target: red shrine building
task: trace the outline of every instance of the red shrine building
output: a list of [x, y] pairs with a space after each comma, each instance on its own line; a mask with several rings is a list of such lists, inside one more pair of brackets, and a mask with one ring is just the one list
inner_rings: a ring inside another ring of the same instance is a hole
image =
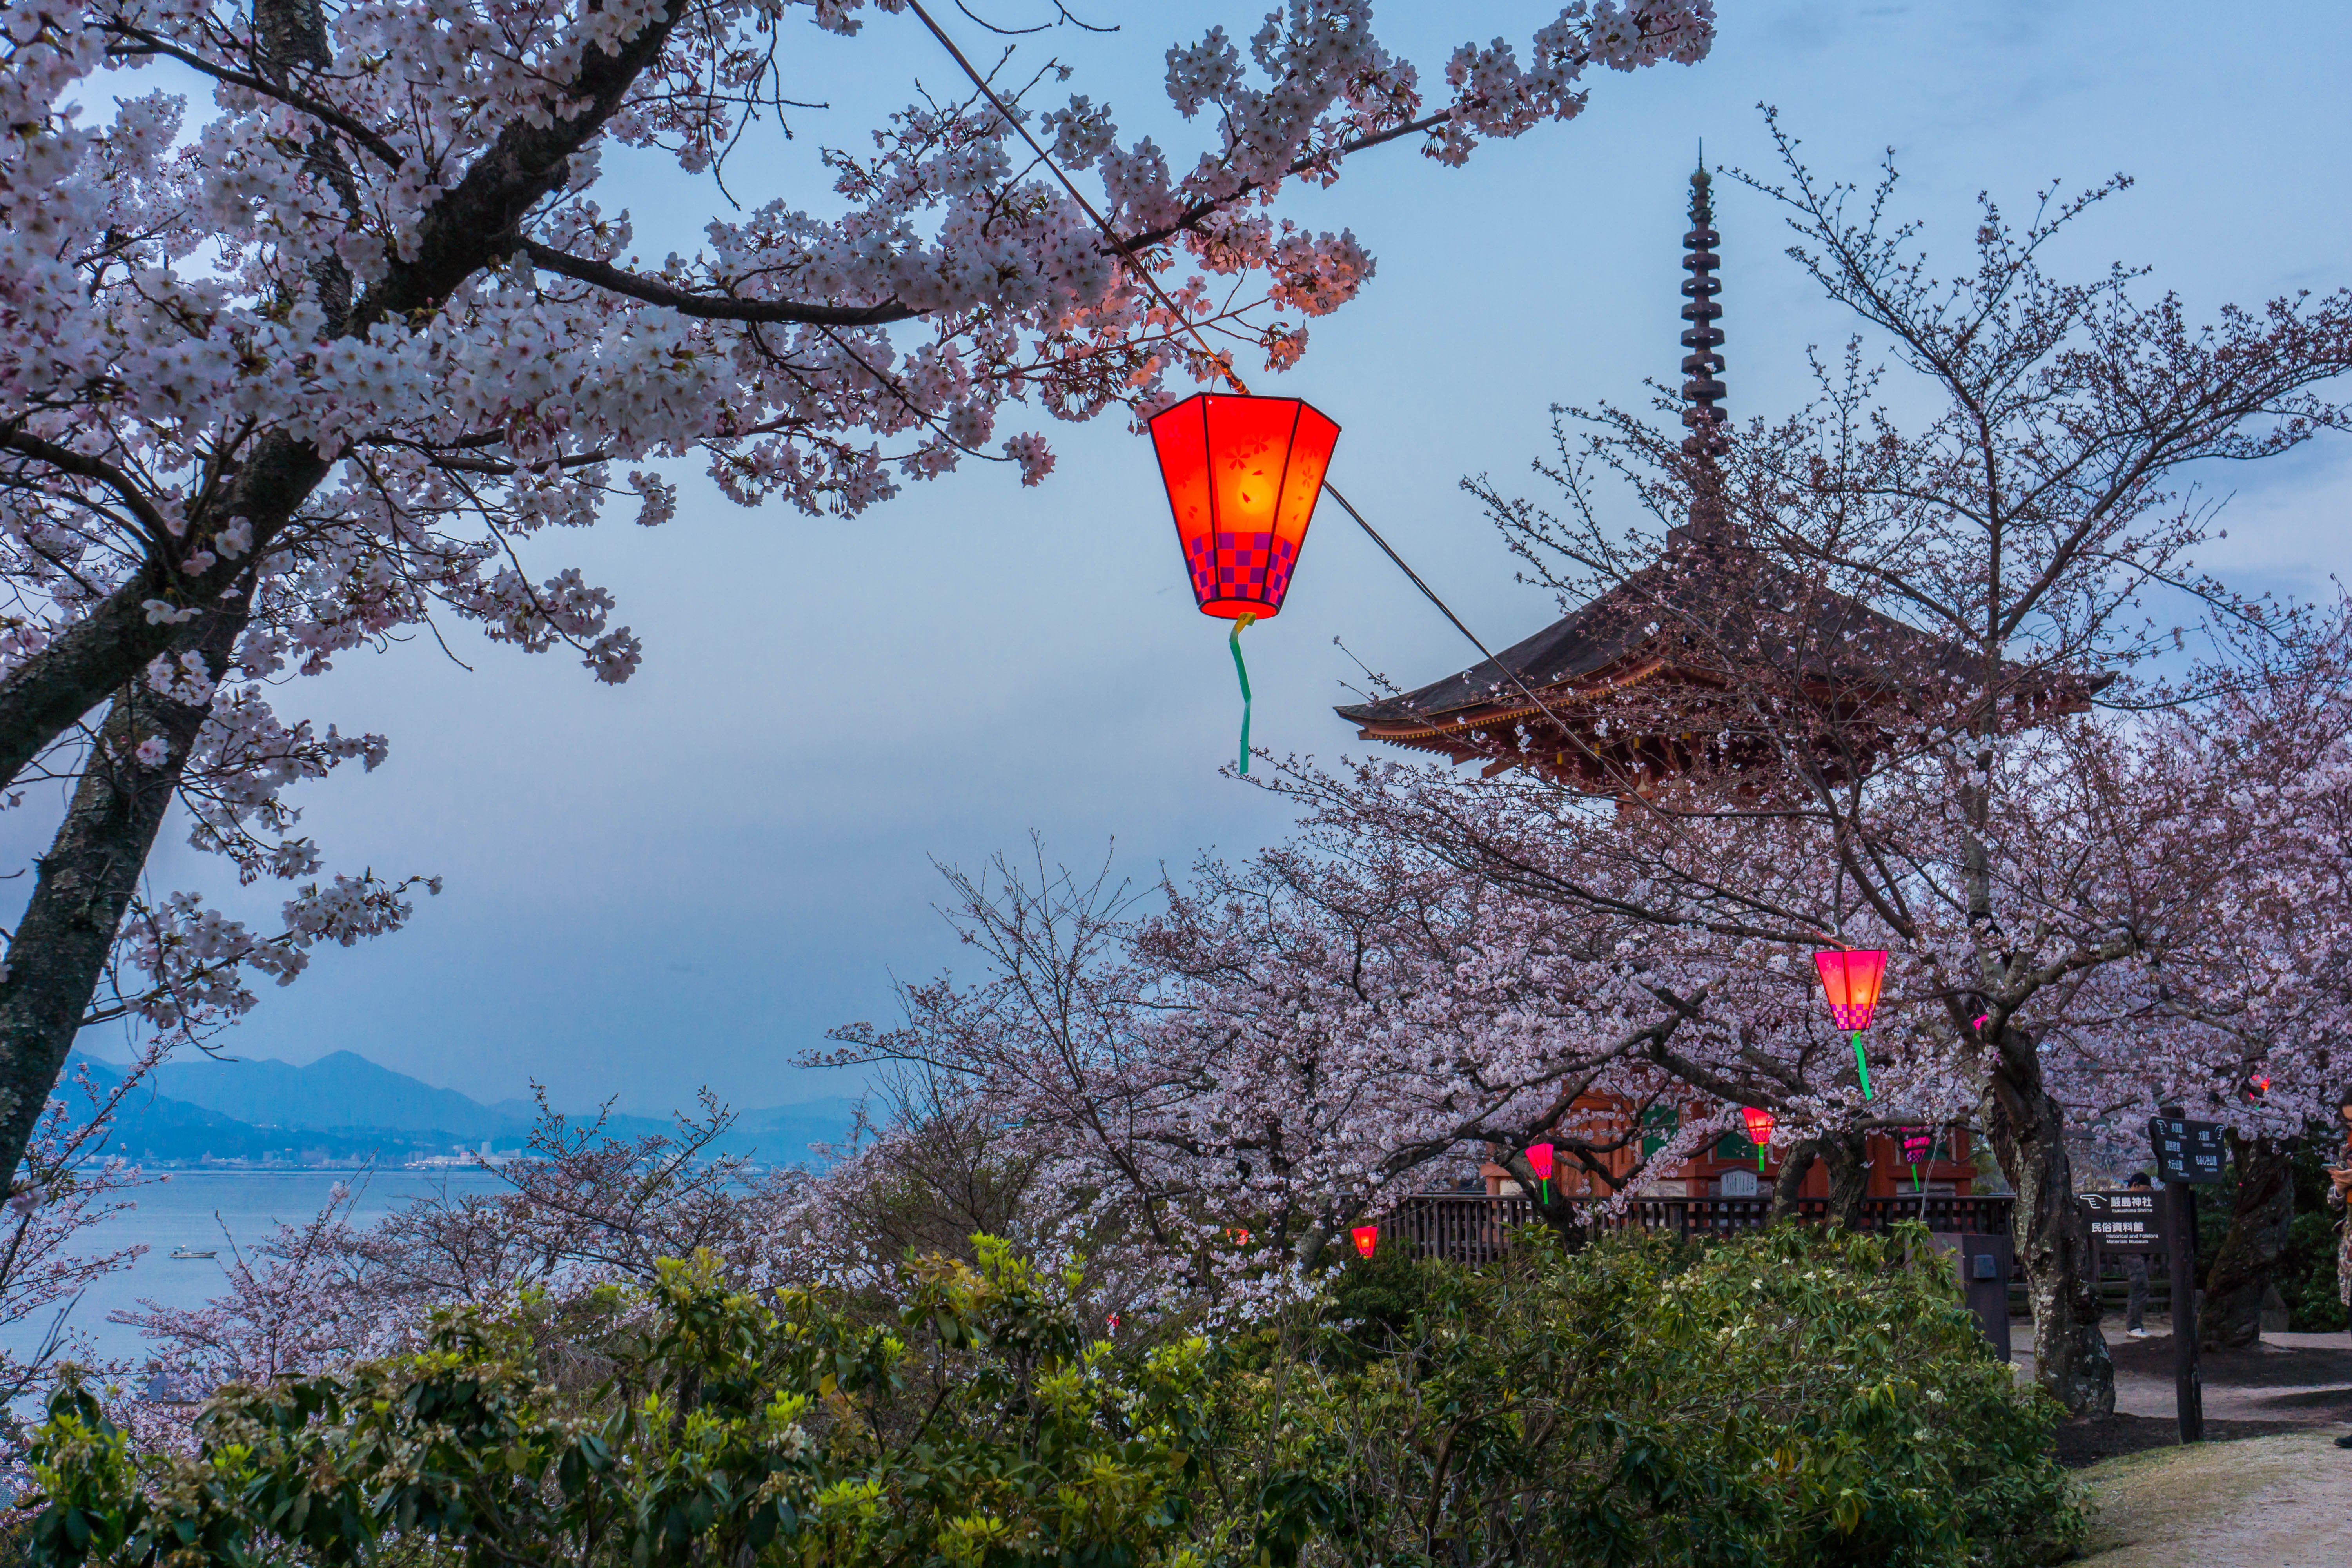
[[[1769, 738], [1740, 736], [1740, 718], [1719, 698], [1732, 679], [1766, 666], [1788, 679], [1790, 695], [1829, 714], [1843, 752], [1821, 759], [1831, 775], [1870, 765], [1874, 711], [1893, 706], [1913, 716], [1950, 691], [1973, 690], [1963, 651], [1764, 559], [1729, 513], [1717, 459], [1725, 454], [1720, 310], [1708, 174], [1695, 172], [1685, 259], [1683, 458], [1691, 494], [1685, 524], [1669, 531], [1664, 552], [1544, 629], [1476, 666], [1391, 699], [1336, 709], [1364, 739], [1482, 764], [1486, 776], [1527, 767], [1580, 794], [1630, 802], [1672, 778], [1702, 770], [1736, 783], [1742, 767], [1769, 765]], [[1639, 1196], [1680, 1199], [1769, 1197], [1781, 1171], [1779, 1158], [1734, 1131], [1670, 1169], [1642, 1173], [1633, 1184]], [[1869, 1139], [1868, 1196], [1970, 1195], [1979, 1173], [1967, 1131], [1941, 1128], [1927, 1159], [1906, 1164], [1895, 1137]], [[1621, 1117], [1628, 1145], [1608, 1160], [1612, 1177], [1631, 1178], [1684, 1120], [1714, 1114], [1719, 1107], [1696, 1100], [1633, 1131], [1633, 1106], [1588, 1102], [1577, 1108], [1602, 1121]], [[2095, 687], [2020, 679], [2001, 681], [1999, 700], [2042, 717], [2084, 709]], [[1563, 1165], [1557, 1179], [1566, 1194], [1605, 1195], [1591, 1179]], [[1828, 1169], [1816, 1160], [1801, 1183], [1800, 1196], [1827, 1198]], [[1489, 1162], [1483, 1169], [1489, 1195], [1519, 1190], [1505, 1168]]]
[[[1669, 1170], [1645, 1173], [1632, 1184], [1636, 1196], [1661, 1198], [1769, 1198], [1781, 1173], [1786, 1147], [1767, 1146], [1760, 1172], [1757, 1147], [1743, 1134], [1734, 1131]], [[1916, 1165], [1905, 1163], [1895, 1137], [1868, 1139], [1867, 1197], [1971, 1195], [1978, 1174], [1972, 1135], [1962, 1128], [1938, 1128], [1929, 1157]], [[1552, 1179], [1564, 1196], [1611, 1196], [1603, 1185], [1563, 1163]], [[1517, 1195], [1521, 1190], [1506, 1168], [1490, 1161], [1480, 1167], [1487, 1195]], [[1799, 1186], [1800, 1198], [1828, 1199], [1828, 1167], [1816, 1160]], [[1631, 1145], [1606, 1159], [1612, 1175], [1622, 1180], [1634, 1173], [1646, 1157]], [[1672, 1128], [1645, 1128], [1643, 1140], [1654, 1152]], [[1579, 1109], [1604, 1116], [1616, 1107], [1588, 1103]], [[1696, 1102], [1689, 1108], [1692, 1116], [1711, 1114], [1717, 1107]]]

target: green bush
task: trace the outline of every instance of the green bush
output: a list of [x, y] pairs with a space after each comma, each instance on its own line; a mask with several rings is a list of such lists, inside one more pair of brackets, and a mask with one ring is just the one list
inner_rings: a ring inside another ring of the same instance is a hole
[[37, 1436], [20, 1542], [32, 1563], [211, 1565], [417, 1563], [946, 1568], [1221, 1568], [1298, 1563], [1370, 1568], [1493, 1564], [1990, 1564], [2028, 1562], [2072, 1542], [2080, 1521], [2049, 1447], [2055, 1409], [1990, 1361], [1924, 1231], [1866, 1238], [1794, 1229], [1706, 1247], [1633, 1237], [1566, 1258], [1535, 1234], [1500, 1266], [1473, 1271], [1389, 1255], [1334, 1271], [1316, 1298], [1239, 1330], [1157, 1331], [1117, 1346], [1082, 1331], [1072, 1277], [1046, 1273], [978, 1237], [975, 1266], [932, 1258], [913, 1266], [892, 1325], [863, 1322], [805, 1291], [758, 1299], [729, 1289], [710, 1258], [666, 1266], [658, 1286], [618, 1313], [595, 1352], [612, 1375], [600, 1389], [557, 1388], [525, 1321], [446, 1316], [424, 1354], [215, 1396], [197, 1423], [194, 1454], [139, 1454], [89, 1390], [68, 1381]]
[[[692, 1564], [1086, 1564], [1284, 1561], [1320, 1494], [1296, 1485], [1270, 1505], [1261, 1531], [1227, 1542], [1228, 1522], [1195, 1520], [1206, 1346], [1192, 1338], [1120, 1359], [1078, 1331], [1055, 1280], [981, 1237], [977, 1267], [935, 1259], [919, 1266], [896, 1330], [857, 1324], [805, 1291], [761, 1301], [724, 1288], [709, 1258], [665, 1265], [636, 1330], [606, 1347], [614, 1377], [583, 1406], [549, 1385], [520, 1327], [462, 1312], [438, 1321], [426, 1352], [327, 1376], [222, 1391], [198, 1419], [194, 1456], [136, 1454], [89, 1391], [69, 1381], [54, 1397], [31, 1454], [38, 1510], [26, 1533], [30, 1563], [247, 1566], [255, 1563]], [[1188, 1560], [1176, 1555], [1188, 1540], [1209, 1550]]]
[[2051, 1447], [2059, 1409], [1992, 1360], [1941, 1256], [1916, 1226], [1885, 1237], [1787, 1227], [1705, 1245], [1635, 1233], [1563, 1258], [1534, 1236], [1507, 1263], [1477, 1272], [1386, 1257], [1348, 1268], [1328, 1294], [1322, 1354], [1268, 1354], [1259, 1375], [1261, 1402], [1286, 1377], [1277, 1429], [1296, 1468], [1347, 1477], [1343, 1559], [1356, 1563], [2000, 1564], [2054, 1560], [2078, 1539], [2083, 1521]]

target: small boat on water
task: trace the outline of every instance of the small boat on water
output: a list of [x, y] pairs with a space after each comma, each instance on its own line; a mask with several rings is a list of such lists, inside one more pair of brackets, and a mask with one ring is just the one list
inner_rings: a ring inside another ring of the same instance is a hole
[[201, 1249], [184, 1247], [175, 1247], [169, 1251], [168, 1258], [174, 1259], [206, 1259], [216, 1258], [217, 1249]]

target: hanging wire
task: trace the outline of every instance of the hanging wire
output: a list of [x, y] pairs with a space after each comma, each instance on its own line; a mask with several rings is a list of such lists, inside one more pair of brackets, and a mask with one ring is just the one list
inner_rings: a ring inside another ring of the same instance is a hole
[[[1190, 331], [1230, 386], [1240, 395], [1252, 395], [1225, 353], [1212, 346], [1199, 327], [1169, 296], [1151, 271], [1140, 263], [1132, 249], [1013, 112], [919, 0], [905, 0], [919, 19], [1125, 260], [1132, 276], [1141, 282], [1175, 321]], [[1605, 761], [1512, 669], [1505, 665], [1327, 478], [1321, 486], [1448, 621], [1580, 751], [1605, 766]], [[1246, 745], [1242, 771], [1246, 772]], [[1244, 734], [1247, 719], [1245, 689]]]

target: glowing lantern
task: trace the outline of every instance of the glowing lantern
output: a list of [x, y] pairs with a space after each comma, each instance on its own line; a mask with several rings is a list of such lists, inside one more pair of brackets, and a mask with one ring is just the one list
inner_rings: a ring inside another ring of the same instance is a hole
[[2266, 1095], [2272, 1082], [2270, 1077], [2263, 1075], [2256, 1075], [2250, 1079], [2251, 1090], [2250, 1099], [2259, 1099]]
[[1868, 1028], [1880, 991], [1888, 955], [1885, 950], [1817, 952], [1814, 956], [1837, 1028], [1851, 1031], [1864, 1100], [1873, 1098], [1861, 1034]]
[[1759, 1173], [1765, 1171], [1765, 1148], [1770, 1142], [1776, 1120], [1769, 1110], [1753, 1107], [1743, 1108], [1741, 1114], [1747, 1127], [1749, 1141], [1757, 1148]]
[[1906, 1128], [1898, 1130], [1898, 1138], [1903, 1163], [1914, 1168], [1915, 1190], [1924, 1192], [1924, 1177], [1922, 1167], [1932, 1155], [1936, 1140], [1933, 1130], [1922, 1128]]
[[1337, 425], [1301, 400], [1201, 393], [1162, 412], [1149, 422], [1181, 546], [1202, 613], [1236, 622], [1229, 639], [1244, 700], [1240, 772], [1247, 772], [1250, 692], [1237, 638], [1242, 628], [1279, 613], [1297, 563], [1339, 431]]
[[1554, 1171], [1555, 1145], [1547, 1142], [1529, 1146], [1525, 1151], [1526, 1158], [1538, 1178], [1539, 1190], [1548, 1203], [1548, 1183]]
[[1372, 1258], [1376, 1248], [1379, 1227], [1375, 1225], [1366, 1225], [1353, 1227], [1350, 1232], [1354, 1246], [1362, 1258], [1369, 1259]]

